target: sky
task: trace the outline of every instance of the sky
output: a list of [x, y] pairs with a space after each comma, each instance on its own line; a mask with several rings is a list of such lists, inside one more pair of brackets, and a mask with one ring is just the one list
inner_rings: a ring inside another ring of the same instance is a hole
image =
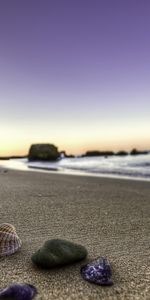
[[88, 150], [129, 150], [133, 148], [144, 149], [150, 149], [150, 16], [150, 0], [144, 0], [12, 0], [0, 0], [0, 156], [7, 155], [26, 155], [32, 143], [54, 143], [60, 151], [65, 149], [68, 154], [81, 154]]

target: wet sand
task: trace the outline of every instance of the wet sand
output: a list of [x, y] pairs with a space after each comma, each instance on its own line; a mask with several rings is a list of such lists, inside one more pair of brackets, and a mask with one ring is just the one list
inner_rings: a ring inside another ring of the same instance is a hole
[[[7, 172], [0, 168], [0, 223], [6, 222], [14, 224], [23, 242], [21, 251], [7, 258], [0, 258], [0, 289], [14, 282], [24, 282], [33, 284], [38, 288], [39, 294], [35, 299], [46, 300], [67, 300], [132, 299], [141, 300], [150, 299], [150, 182], [127, 180], [65, 175], [36, 172], [28, 172], [8, 170]], [[83, 245], [87, 248], [89, 254], [87, 260], [76, 264], [57, 269], [53, 269], [48, 271], [41, 271], [33, 265], [30, 258], [33, 252], [41, 246], [44, 241], [52, 238], [64, 238]], [[86, 262], [96, 258], [99, 256], [107, 256], [112, 265], [114, 286], [110, 287], [99, 287], [84, 281], [80, 275], [80, 267]]]

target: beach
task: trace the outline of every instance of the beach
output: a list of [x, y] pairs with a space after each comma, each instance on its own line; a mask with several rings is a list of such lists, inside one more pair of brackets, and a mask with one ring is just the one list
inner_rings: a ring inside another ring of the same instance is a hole
[[[16, 228], [17, 232], [23, 243], [20, 251], [11, 256], [0, 259], [0, 288], [3, 288], [14, 282], [24, 282], [32, 284], [36, 286], [38, 290], [38, 296], [34, 299], [47, 300], [65, 300], [132, 299], [141, 300], [150, 299], [150, 182], [120, 179], [84, 176], [66, 175], [51, 173], [5, 170], [2, 168], [0, 171], [0, 217], [1, 223], [7, 222], [13, 224]], [[82, 244], [88, 251], [88, 255], [87, 260], [67, 266], [50, 270], [41, 270], [34, 266], [31, 261], [31, 255], [44, 244], [44, 240], [59, 238], [69, 240], [76, 243]], [[110, 287], [102, 287], [91, 284], [83, 280], [80, 274], [80, 267], [89, 261], [93, 260], [100, 256], [106, 256], [110, 262], [112, 267], [114, 285]]]

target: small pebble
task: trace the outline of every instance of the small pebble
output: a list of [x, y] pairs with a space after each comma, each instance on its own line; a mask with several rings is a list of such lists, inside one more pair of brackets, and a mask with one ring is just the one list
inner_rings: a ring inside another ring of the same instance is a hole
[[76, 244], [69, 241], [58, 239], [53, 239], [45, 242], [45, 244], [38, 251], [33, 254], [31, 258], [33, 263], [42, 268], [51, 268], [65, 265], [73, 263], [79, 261], [83, 259], [87, 256], [87, 250], [81, 245]]

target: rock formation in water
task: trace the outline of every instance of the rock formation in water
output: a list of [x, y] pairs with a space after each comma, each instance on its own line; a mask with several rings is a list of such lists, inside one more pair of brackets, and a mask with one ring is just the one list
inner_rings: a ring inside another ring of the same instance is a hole
[[54, 161], [58, 159], [60, 155], [58, 151], [57, 147], [52, 144], [34, 144], [30, 146], [28, 157], [29, 161]]

